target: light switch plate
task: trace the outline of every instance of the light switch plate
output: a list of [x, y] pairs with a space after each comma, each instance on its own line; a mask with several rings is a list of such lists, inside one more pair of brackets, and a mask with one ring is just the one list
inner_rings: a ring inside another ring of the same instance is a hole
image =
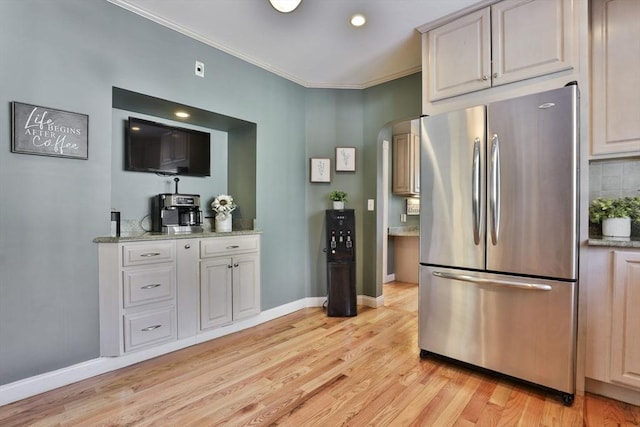
[[367, 203], [367, 207], [368, 211], [374, 211], [374, 199], [368, 199]]

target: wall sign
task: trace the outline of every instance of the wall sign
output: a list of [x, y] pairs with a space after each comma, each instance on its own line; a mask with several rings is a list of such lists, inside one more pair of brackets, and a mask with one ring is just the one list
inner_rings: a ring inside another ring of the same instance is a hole
[[12, 102], [12, 152], [18, 153], [83, 159], [88, 159], [88, 115], [59, 110], [17, 102]]

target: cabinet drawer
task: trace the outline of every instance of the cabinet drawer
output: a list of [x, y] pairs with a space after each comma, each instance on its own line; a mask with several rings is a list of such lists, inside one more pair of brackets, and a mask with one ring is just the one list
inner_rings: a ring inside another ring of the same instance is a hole
[[123, 302], [125, 308], [166, 300], [171, 300], [174, 296], [175, 282], [175, 272], [173, 264], [151, 268], [132, 269], [123, 271]]
[[125, 352], [133, 350], [147, 345], [175, 339], [175, 307], [172, 306], [162, 309], [124, 316], [124, 324]]
[[174, 252], [174, 241], [169, 242], [160, 242], [137, 245], [125, 245], [122, 247], [123, 253], [123, 266], [131, 266], [173, 261], [175, 257]]
[[234, 237], [223, 237], [206, 239], [202, 239], [200, 245], [200, 254], [201, 258], [213, 257], [215, 256], [257, 251], [259, 248], [259, 236], [246, 236], [240, 237], [236, 236]]

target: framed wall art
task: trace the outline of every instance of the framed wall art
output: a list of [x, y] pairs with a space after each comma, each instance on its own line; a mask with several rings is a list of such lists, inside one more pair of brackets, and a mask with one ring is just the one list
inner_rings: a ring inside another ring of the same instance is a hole
[[16, 153], [84, 159], [88, 159], [88, 115], [12, 101], [12, 142], [11, 151]]
[[328, 158], [310, 158], [310, 182], [330, 182], [331, 166], [330, 167], [331, 160]]
[[336, 153], [335, 164], [336, 172], [356, 172], [356, 147], [336, 147]]

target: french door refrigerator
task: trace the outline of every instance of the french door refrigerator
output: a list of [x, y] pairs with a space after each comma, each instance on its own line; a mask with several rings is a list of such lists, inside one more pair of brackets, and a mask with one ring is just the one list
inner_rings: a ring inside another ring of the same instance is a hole
[[567, 406], [572, 403], [575, 392], [575, 376], [578, 268], [578, 88], [574, 83], [562, 88], [421, 119], [421, 185], [419, 319], [419, 343], [422, 358], [434, 353], [514, 377], [558, 391]]

